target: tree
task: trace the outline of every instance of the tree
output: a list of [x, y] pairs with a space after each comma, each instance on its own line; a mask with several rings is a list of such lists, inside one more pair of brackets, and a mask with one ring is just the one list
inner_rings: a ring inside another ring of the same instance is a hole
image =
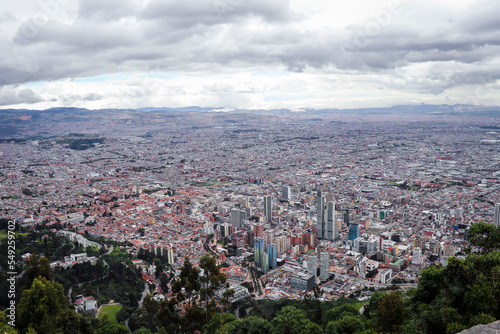
[[223, 334], [273, 334], [273, 326], [266, 320], [255, 316], [251, 316], [246, 318], [237, 320], [229, 323], [225, 325], [222, 329], [220, 333]]
[[378, 292], [373, 293], [368, 302], [365, 306], [364, 309], [363, 315], [370, 319], [371, 318], [375, 316], [375, 312], [378, 308], [380, 303], [384, 297], [385, 293], [381, 291], [376, 291]]
[[293, 306], [287, 306], [282, 308], [274, 318], [272, 322], [275, 328], [275, 333], [278, 334], [308, 334], [306, 333], [314, 334], [323, 332], [322, 328], [317, 324], [313, 322], [306, 318], [306, 313], [303, 311], [298, 309]]
[[24, 188], [23, 190], [22, 188], [22, 193], [27, 196], [32, 196], [33, 194], [33, 193], [30, 189], [26, 188]]
[[92, 334], [95, 332], [89, 319], [78, 314], [75, 311], [72, 307], [68, 307], [70, 308], [63, 309], [60, 313], [57, 320], [57, 326], [63, 333], [68, 334], [76, 334], [80, 333], [83, 334]]
[[157, 317], [158, 313], [160, 307], [158, 302], [152, 298], [151, 294], [147, 294], [144, 300], [142, 308], [143, 312], [144, 315], [147, 321], [151, 323], [154, 322]]
[[226, 275], [223, 273], [221, 273], [219, 267], [217, 266], [215, 258], [208, 254], [204, 254], [200, 259], [199, 263], [200, 267], [203, 271], [203, 274], [200, 278], [201, 283], [200, 294], [200, 301], [205, 302], [205, 311], [207, 312], [206, 317], [208, 317], [208, 311], [209, 305], [217, 290], [225, 285], [226, 281]]
[[350, 334], [359, 333], [364, 331], [364, 323], [360, 320], [359, 316], [346, 315], [338, 320], [329, 322], [326, 327], [325, 334]]
[[176, 306], [178, 303], [177, 298], [173, 297], [168, 300], [163, 300], [165, 301], [160, 302], [160, 309], [158, 315], [158, 319], [162, 325], [164, 329], [168, 332], [173, 332], [177, 331], [178, 327], [179, 327], [180, 317], [176, 310]]
[[473, 286], [469, 288], [465, 294], [464, 300], [466, 312], [467, 315], [472, 317], [477, 315], [484, 314], [492, 316], [495, 316], [498, 308], [498, 302], [494, 294], [494, 290], [492, 284], [486, 281], [485, 277], [481, 274], [476, 280]]
[[97, 329], [96, 334], [129, 334], [129, 332], [128, 328], [124, 325], [116, 323], [112, 323], [108, 321], [109, 322], [105, 322], [102, 326]]
[[470, 282], [472, 278], [470, 276], [469, 271], [466, 267], [463, 260], [461, 260], [455, 257], [450, 257], [448, 260], [448, 264], [443, 270], [443, 284], [441, 296], [442, 298], [442, 303], [446, 306], [450, 306], [456, 308], [459, 312], [463, 313], [463, 301], [464, 295], [467, 289], [467, 286]]
[[203, 333], [206, 334], [215, 334], [222, 329], [225, 325], [229, 323], [237, 320], [236, 316], [232, 314], [228, 314], [218, 313], [210, 320], [210, 322], [204, 325], [203, 328]]
[[385, 332], [390, 333], [397, 332], [399, 328], [404, 322], [405, 308], [404, 301], [400, 292], [399, 291], [395, 291], [390, 293], [385, 294], [380, 302], [376, 311], [375, 310], [376, 325], [377, 329]]
[[30, 287], [35, 278], [42, 276], [48, 280], [52, 280], [52, 271], [50, 265], [50, 261], [45, 257], [39, 259], [34, 252], [32, 253], [29, 261], [26, 267], [26, 273], [27, 279], [26, 286]]
[[[464, 322], [464, 318], [457, 312], [457, 310], [451, 307], [445, 307], [441, 305], [435, 305], [419, 304], [416, 310], [416, 314], [410, 323], [410, 329], [417, 329], [417, 333], [438, 334], [447, 333], [448, 327], [455, 328], [458, 326], [452, 324], [461, 324]], [[407, 325], [404, 332], [408, 332], [408, 327]]]
[[[190, 261], [189, 257], [185, 256], [183, 266], [180, 268], [181, 272], [178, 278], [173, 285], [172, 290], [178, 295], [177, 300], [182, 301], [186, 297], [188, 300], [188, 306], [191, 307], [191, 298], [193, 294], [199, 290], [201, 285], [199, 279], [199, 269], [194, 267]], [[186, 295], [186, 296], [181, 292], [183, 287]]]
[[69, 307], [68, 297], [64, 295], [64, 290], [62, 285], [53, 281], [49, 281], [44, 277], [35, 278], [30, 288], [23, 291], [19, 306], [18, 323], [18, 328], [23, 332], [27, 330], [31, 325], [38, 334], [48, 333], [54, 333], [58, 332], [59, 328], [58, 324], [61, 324], [60, 318], [63, 311]]
[[358, 316], [359, 312], [356, 306], [352, 304], [343, 304], [343, 305], [332, 308], [330, 310], [326, 311], [324, 315], [322, 320], [323, 322], [323, 326], [325, 329], [329, 322], [335, 321], [340, 319], [342, 317], [347, 315]]
[[18, 331], [9, 325], [8, 324], [8, 319], [7, 319], [5, 311], [0, 311], [0, 333], [5, 334], [18, 334]]
[[468, 324], [469, 326], [470, 327], [482, 324], [487, 324], [495, 321], [496, 320], [495, 317], [492, 316], [487, 314], [482, 313], [475, 316], [470, 319]]
[[491, 224], [480, 222], [471, 226], [467, 234], [469, 239], [470, 243], [480, 248], [484, 254], [496, 248], [500, 248], [500, 229]]
[[432, 265], [422, 270], [421, 274], [417, 288], [413, 297], [414, 301], [414, 304], [423, 303], [428, 304], [438, 297], [440, 293], [442, 288], [443, 278], [443, 270], [441, 266]]

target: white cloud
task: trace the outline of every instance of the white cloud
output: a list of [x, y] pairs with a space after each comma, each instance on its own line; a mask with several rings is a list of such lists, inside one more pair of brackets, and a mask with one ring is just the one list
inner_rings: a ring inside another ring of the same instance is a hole
[[[499, 77], [500, 25], [494, 14], [500, 11], [500, 4], [492, 0], [467, 0], [448, 3], [431, 1], [387, 0], [363, 0], [347, 2], [282, 0], [272, 2], [232, 0], [201, 0], [194, 4], [172, 0], [164, 1], [115, 0], [111, 1], [83, 0], [76, 2], [64, 0], [42, 0], [25, 8], [14, 2], [9, 3], [0, 19], [0, 28], [4, 32], [0, 38], [0, 83], [5, 91], [17, 91], [12, 98], [3, 98], [13, 106], [29, 105], [41, 108], [62, 105], [93, 108], [106, 107], [182, 106], [191, 105], [243, 108], [357, 107], [369, 104], [386, 105], [416, 101], [443, 103], [476, 100], [483, 104], [499, 104], [496, 81]], [[34, 95], [18, 93], [27, 86]], [[92, 80], [72, 80], [85, 77]]]

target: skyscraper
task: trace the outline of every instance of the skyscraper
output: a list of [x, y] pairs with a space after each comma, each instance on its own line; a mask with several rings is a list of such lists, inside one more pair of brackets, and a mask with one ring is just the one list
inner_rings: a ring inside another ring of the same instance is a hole
[[328, 279], [329, 277], [329, 272], [330, 256], [329, 252], [325, 251], [320, 253], [320, 279], [323, 281]]
[[335, 240], [334, 235], [335, 225], [334, 227], [335, 223], [336, 225], [335, 202], [329, 202], [327, 203], [327, 207], [326, 228], [326, 239], [331, 241]]
[[232, 209], [231, 212], [230, 216], [231, 218], [231, 224], [235, 227], [239, 228], [241, 227], [240, 220], [240, 210], [236, 209]]
[[349, 231], [348, 238], [349, 241], [353, 241], [360, 236], [359, 225], [360, 224], [352, 222], [349, 227]]
[[317, 256], [311, 255], [309, 257], [308, 255], [307, 265], [308, 273], [314, 275], [315, 278], [317, 275]]
[[320, 239], [324, 239], [326, 235], [325, 227], [324, 214], [324, 200], [322, 192], [322, 190], [318, 188], [316, 198], [317, 221], [317, 238]]
[[289, 200], [290, 200], [290, 195], [291, 195], [290, 191], [290, 187], [288, 185], [284, 185], [283, 187], [282, 194], [282, 199], [286, 201]]
[[167, 251], [167, 260], [169, 264], [173, 264], [175, 262], [174, 257], [173, 250], [171, 246], [170, 245]]
[[267, 252], [263, 252], [261, 258], [261, 269], [263, 273], [267, 273], [269, 270], [269, 256]]
[[272, 268], [276, 268], [277, 266], [277, 245], [275, 244], [269, 244], [267, 247], [267, 251], [269, 258], [269, 267]]
[[495, 206], [494, 226], [498, 228], [500, 225], [500, 203], [496, 203]]
[[263, 223], [255, 223], [254, 226], [254, 236], [257, 237], [261, 237], [263, 234], [263, 230], [264, 226]]
[[336, 217], [334, 214], [333, 229], [333, 240], [339, 240], [340, 236], [340, 231], [339, 233], [341, 221], [337, 221]]
[[264, 235], [265, 245], [273, 244], [274, 242], [274, 229], [269, 229], [264, 232]]
[[254, 241], [254, 261], [256, 264], [260, 264], [262, 260], [262, 255], [264, 252], [264, 242], [263, 238], [257, 237]]
[[271, 196], [267, 195], [269, 196], [264, 196], [264, 215], [267, 223], [272, 221], [272, 201]]

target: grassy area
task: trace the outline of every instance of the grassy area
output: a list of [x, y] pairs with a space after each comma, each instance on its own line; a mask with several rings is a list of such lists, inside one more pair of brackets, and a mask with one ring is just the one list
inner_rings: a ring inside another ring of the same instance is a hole
[[[0, 240], [2, 240], [8, 237], [8, 231], [6, 230], [0, 230]], [[20, 235], [22, 236], [26, 236], [29, 234], [27, 233], [15, 233], [16, 237]]]
[[106, 315], [107, 315], [110, 322], [116, 322], [116, 316], [120, 309], [121, 309], [121, 305], [107, 305], [103, 306], [101, 311], [99, 315], [99, 319], [101, 319]]

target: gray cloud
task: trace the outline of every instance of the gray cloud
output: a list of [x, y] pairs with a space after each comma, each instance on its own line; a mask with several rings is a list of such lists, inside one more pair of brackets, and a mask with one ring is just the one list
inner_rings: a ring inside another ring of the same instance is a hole
[[28, 104], [32, 104], [43, 101], [41, 97], [30, 89], [26, 88], [22, 89], [19, 89], [15, 87], [11, 87], [7, 86], [7, 87], [0, 88], [0, 105], [11, 105], [24, 103]]
[[[257, 66], [282, 66], [293, 72], [327, 69], [334, 72], [352, 75], [386, 73], [416, 64], [451, 63], [449, 76], [428, 72], [432, 78], [418, 81], [409, 78], [406, 86], [437, 94], [455, 85], [481, 83], [481, 71], [456, 64], [475, 64], [479, 66], [497, 58], [500, 50], [500, 22], [496, 15], [500, 10], [500, 3], [493, 1], [477, 1], [467, 11], [444, 14], [428, 4], [419, 9], [419, 3], [405, 2], [401, 13], [392, 15], [387, 23], [381, 23], [374, 17], [343, 27], [326, 27], [319, 26], [304, 28], [300, 23], [308, 19], [292, 8], [289, 0], [264, 2], [259, 0], [209, 0], [190, 2], [150, 0], [144, 7], [138, 0], [80, 0], [74, 19], [65, 21], [60, 17], [50, 17], [48, 22], [37, 28], [37, 33], [27, 39], [25, 28], [32, 18], [20, 24], [15, 35], [8, 40], [0, 41], [0, 48], [5, 56], [0, 59], [0, 85], [11, 85], [34, 81], [53, 80], [129, 71], [148, 71], [154, 68], [165, 71], [194, 71], [228, 66], [234, 71]], [[12, 17], [3, 15], [1, 19], [12, 21]]]

